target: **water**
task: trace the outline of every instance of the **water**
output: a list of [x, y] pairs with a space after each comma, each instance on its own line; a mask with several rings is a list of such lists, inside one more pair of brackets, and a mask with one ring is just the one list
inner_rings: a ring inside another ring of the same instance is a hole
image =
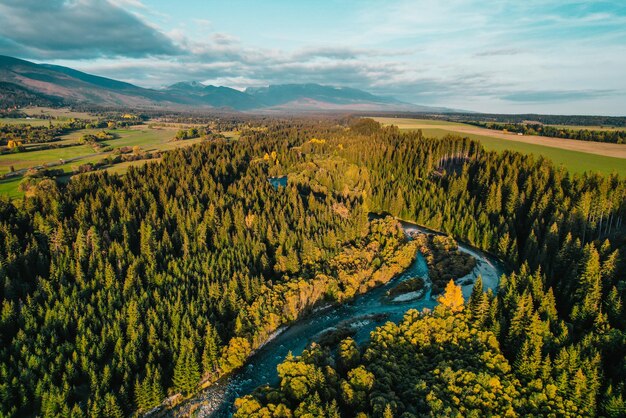
[[[398, 276], [385, 285], [371, 290], [347, 303], [315, 312], [280, 332], [253, 355], [243, 369], [203, 391], [190, 401], [186, 402], [178, 413], [195, 409], [196, 417], [230, 417], [233, 412], [233, 402], [238, 397], [252, 392], [256, 387], [266, 384], [274, 385], [279, 382], [276, 367], [282, 362], [289, 352], [297, 356], [312, 342], [317, 340], [322, 333], [340, 324], [349, 324], [357, 330], [353, 338], [360, 343], [367, 341], [372, 330], [386, 321], [399, 322], [407, 310], [412, 309], [434, 308], [436, 301], [431, 298], [429, 289], [422, 298], [391, 303], [385, 296], [387, 291], [402, 281], [416, 276], [423, 277], [428, 284], [428, 269], [424, 257], [418, 252], [415, 261], [404, 273]], [[459, 243], [459, 249], [474, 256], [477, 262], [475, 269], [468, 275], [458, 280], [457, 283], [467, 283], [462, 286], [464, 297], [470, 297], [474, 279], [479, 275], [483, 277], [484, 290], [497, 288], [499, 278], [504, 272], [504, 267], [497, 259], [465, 245]], [[414, 224], [403, 222], [403, 228], [407, 234], [414, 232], [433, 232]], [[376, 314], [387, 314], [385, 321], [377, 322], [370, 317]]]
[[286, 187], [287, 185], [288, 176], [284, 175], [286, 176], [276, 177], [269, 177], [268, 180], [272, 186], [276, 189], [280, 187]]

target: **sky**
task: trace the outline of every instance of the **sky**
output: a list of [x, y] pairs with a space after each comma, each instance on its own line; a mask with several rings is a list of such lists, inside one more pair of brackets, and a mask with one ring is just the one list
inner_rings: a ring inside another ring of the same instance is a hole
[[289, 83], [314, 83], [357, 88], [412, 103], [495, 113], [530, 113], [626, 115], [626, 0], [594, 1], [542, 0], [378, 0], [188, 0], [0, 0], [0, 54], [41, 62], [57, 64], [155, 89], [180, 81], [194, 81], [237, 88]]

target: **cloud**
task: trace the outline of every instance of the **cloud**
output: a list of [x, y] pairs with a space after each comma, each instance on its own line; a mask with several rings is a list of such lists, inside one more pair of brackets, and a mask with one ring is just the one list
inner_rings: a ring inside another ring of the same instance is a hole
[[493, 49], [479, 52], [474, 55], [477, 57], [483, 57], [504, 56], [509, 56], [521, 54], [524, 52], [522, 49], [516, 48], [504, 48], [500, 49]]
[[[0, 53], [63, 65], [147, 87], [159, 87], [183, 80], [193, 80], [239, 88], [287, 83], [314, 83], [358, 88], [382, 95], [392, 95], [403, 101], [496, 112], [547, 107], [573, 109], [570, 105], [595, 99], [593, 111], [623, 108], [623, 98], [612, 91], [626, 91], [622, 70], [626, 64], [626, 10], [617, 1], [590, 6], [577, 0], [530, 0], [523, 2], [504, 0], [490, 4], [476, 0], [390, 0], [383, 9], [373, 0], [356, 1], [342, 12], [328, 14], [331, 8], [350, 0], [320, 0], [319, 14], [312, 8], [308, 14], [281, 15], [269, 13], [261, 17], [256, 5], [243, 12], [229, 2], [193, 9], [188, 5], [167, 6], [140, 0], [0, 0]], [[232, 22], [223, 16], [237, 16]], [[149, 22], [159, 22], [159, 29]]]
[[[168, 37], [133, 14], [117, 6], [129, 2], [117, 0], [115, 4], [105, 0], [75, 0], [71, 1], [57, 0], [3, 0], [0, 4], [0, 52], [13, 54], [24, 58], [47, 59], [73, 58], [78, 59], [85, 59], [101, 57], [142, 57], [154, 55], [174, 55], [182, 52]], [[142, 4], [137, 1], [130, 1], [131, 4]]]

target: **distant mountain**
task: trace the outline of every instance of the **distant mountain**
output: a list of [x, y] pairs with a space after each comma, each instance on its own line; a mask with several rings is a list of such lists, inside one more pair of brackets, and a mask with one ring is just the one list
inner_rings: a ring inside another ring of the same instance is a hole
[[159, 91], [141, 88], [128, 83], [88, 74], [65, 67], [43, 64], [37, 64], [27, 61], [5, 56], [0, 56], [0, 82], [17, 86], [34, 94], [43, 96], [67, 103], [88, 103], [107, 106], [148, 106], [163, 103], [175, 104], [179, 102]]
[[227, 107], [237, 110], [249, 110], [261, 107], [261, 104], [250, 95], [235, 89], [221, 86], [205, 85], [196, 81], [191, 81], [187, 82], [177, 82], [163, 90], [170, 93], [185, 94], [190, 98], [200, 104], [206, 105], [217, 108]]
[[288, 84], [249, 88], [244, 91], [222, 86], [205, 85], [196, 81], [179, 82], [159, 90], [143, 88], [125, 82], [89, 74], [66, 67], [47, 64], [38, 64], [7, 56], [0, 56], [0, 108], [22, 103], [70, 104], [77, 103], [104, 106], [118, 106], [143, 108], [166, 107], [199, 107], [229, 109], [240, 111], [290, 112], [335, 110], [356, 111], [446, 111], [445, 109], [420, 106], [402, 102], [392, 98], [374, 95], [358, 89], [310, 84]]
[[178, 82], [172, 85], [167, 88], [169, 90], [182, 92], [191, 93], [202, 92], [207, 86], [197, 81], [181, 81], [183, 82]]
[[383, 105], [409, 105], [395, 99], [378, 96], [359, 90], [351, 88], [326, 86], [317, 84], [284, 84], [282, 85], [272, 85], [265, 87], [247, 88], [245, 92], [259, 100], [267, 106], [278, 106], [288, 103], [306, 99], [323, 103], [331, 103], [344, 105], [349, 104], [376, 103]]

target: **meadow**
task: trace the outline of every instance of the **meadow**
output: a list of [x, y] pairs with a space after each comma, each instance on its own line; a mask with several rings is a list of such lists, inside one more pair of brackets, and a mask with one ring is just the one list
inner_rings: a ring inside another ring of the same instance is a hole
[[[36, 126], [46, 126], [50, 124], [50, 120], [33, 117], [34, 118], [0, 118], [0, 124], [5, 124], [9, 125], [18, 124], [22, 124]], [[56, 125], [60, 122], [53, 120], [52, 123]]]
[[[599, 172], [606, 174], [616, 172], [626, 177], [626, 145], [616, 144], [593, 143], [568, 139], [550, 138], [535, 136], [521, 136], [503, 133], [460, 123], [437, 120], [429, 120], [398, 118], [373, 118], [384, 125], [396, 125], [402, 130], [412, 130], [421, 129], [424, 136], [440, 138], [452, 134], [470, 138], [481, 142], [486, 149], [499, 152], [509, 150], [543, 157], [551, 160], [558, 166], [563, 166], [573, 172], [580, 173], [588, 171]], [[540, 144], [540, 142], [548, 143], [555, 146], [548, 146]], [[614, 157], [609, 155], [616, 155], [623, 158]]]
[[95, 115], [85, 112], [77, 111], [67, 108], [60, 108], [38, 107], [28, 107], [21, 110], [30, 117], [40, 117], [42, 116], [51, 117], [59, 121], [71, 119], [94, 119], [97, 117]]
[[[0, 155], [0, 176], [9, 173], [11, 169], [24, 172], [30, 168], [48, 166], [57, 170], [61, 170], [69, 176], [73, 174], [78, 167], [89, 163], [94, 164], [114, 155], [114, 149], [128, 147], [133, 148], [138, 147], [140, 152], [166, 151], [199, 143], [203, 138], [197, 138], [178, 141], [173, 140], [177, 130], [173, 127], [150, 127], [146, 125], [140, 125], [129, 128], [111, 130], [118, 138], [101, 142], [105, 147], [106, 151], [95, 150], [91, 145], [77, 143], [84, 134], [95, 134], [101, 129], [85, 129], [71, 132], [52, 144], [74, 145], [67, 147]], [[0, 180], [0, 195], [17, 197], [23, 194], [19, 189], [19, 185], [23, 178], [21, 175], [13, 178]], [[123, 162], [104, 168], [109, 172], [123, 174], [131, 165], [142, 165], [159, 159], [154, 158]]]

